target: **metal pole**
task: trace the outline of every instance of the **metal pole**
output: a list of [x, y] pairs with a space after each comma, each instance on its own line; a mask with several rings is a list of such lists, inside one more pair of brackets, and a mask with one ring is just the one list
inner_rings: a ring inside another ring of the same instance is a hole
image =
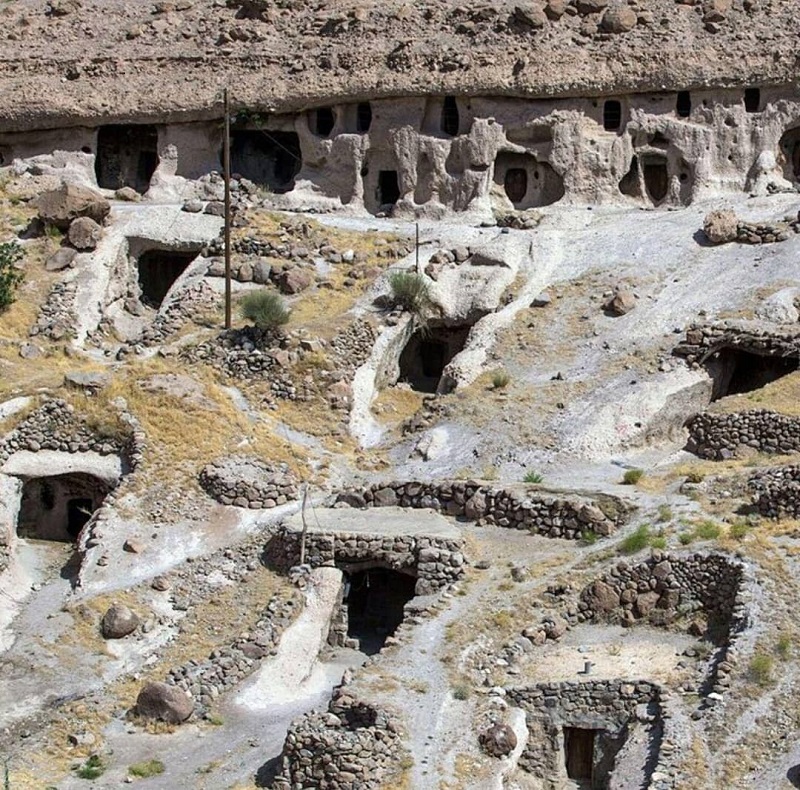
[[231, 204], [230, 183], [231, 179], [230, 164], [230, 115], [228, 90], [226, 86], [224, 90], [224, 134], [223, 157], [224, 183], [224, 248], [225, 270], [225, 328], [230, 330], [232, 323], [231, 312]]
[[419, 232], [419, 224], [417, 221], [416, 226], [416, 248], [415, 246], [416, 254], [416, 270], [418, 274], [420, 274], [419, 249], [420, 245]]

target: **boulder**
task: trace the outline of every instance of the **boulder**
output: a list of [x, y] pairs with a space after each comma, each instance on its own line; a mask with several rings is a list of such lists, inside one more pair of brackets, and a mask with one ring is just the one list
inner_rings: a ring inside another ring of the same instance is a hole
[[513, 14], [514, 18], [523, 25], [536, 29], [543, 27], [547, 22], [547, 18], [540, 6], [535, 3], [527, 2], [515, 6]]
[[374, 494], [374, 503], [376, 507], [382, 507], [395, 506], [397, 503], [397, 496], [395, 490], [389, 487], [385, 487], [376, 491]]
[[602, 18], [601, 27], [604, 31], [617, 34], [631, 31], [637, 25], [637, 13], [627, 5], [611, 6], [607, 9]]
[[632, 292], [626, 289], [621, 289], [616, 291], [610, 300], [604, 305], [604, 309], [609, 313], [615, 316], [621, 316], [626, 314], [633, 310], [636, 305], [636, 297]]
[[576, 6], [580, 14], [583, 15], [595, 13], [598, 13], [606, 8], [609, 4], [609, 0], [577, 0]]
[[637, 616], [641, 618], [646, 617], [650, 612], [654, 610], [660, 598], [660, 594], [655, 591], [649, 591], [638, 595], [634, 605], [634, 609]]
[[503, 757], [508, 755], [513, 752], [517, 745], [517, 737], [515, 732], [509, 725], [501, 723], [496, 723], [479, 735], [479, 741], [484, 751], [488, 754], [495, 757]]
[[88, 217], [101, 225], [110, 211], [110, 204], [102, 195], [90, 189], [79, 186], [65, 184], [58, 188], [41, 194], [31, 203], [37, 210], [41, 220], [62, 230], [67, 231], [71, 223], [79, 217]]
[[117, 639], [122, 638], [135, 631], [138, 627], [140, 623], [140, 619], [134, 612], [124, 605], [114, 604], [106, 611], [101, 622], [101, 632], [104, 638], [109, 639]]
[[149, 682], [141, 690], [137, 698], [135, 709], [137, 715], [147, 719], [153, 719], [175, 724], [181, 723], [190, 717], [193, 711], [193, 701], [180, 688], [159, 682]]
[[111, 383], [111, 375], [107, 373], [97, 372], [68, 372], [64, 377], [64, 385], [68, 388], [85, 391], [91, 394], [95, 394], [106, 387]]
[[620, 597], [614, 588], [602, 581], [595, 581], [591, 587], [589, 593], [589, 604], [596, 613], [601, 613], [610, 612], [620, 605]]
[[282, 272], [278, 279], [278, 285], [281, 291], [286, 294], [296, 294], [308, 288], [313, 281], [313, 277], [311, 273], [304, 269], [297, 267], [293, 267]]
[[464, 509], [464, 515], [467, 520], [477, 520], [484, 517], [487, 512], [487, 503], [485, 494], [479, 490], [470, 498], [465, 502]]
[[271, 266], [267, 261], [259, 260], [254, 262], [252, 267], [253, 271], [253, 282], [260, 284], [266, 284], [270, 282]]
[[70, 266], [77, 254], [77, 250], [66, 247], [62, 247], [46, 260], [45, 267], [45, 271], [60, 271]]
[[734, 211], [729, 210], [713, 211], [706, 216], [703, 225], [703, 230], [709, 241], [713, 244], [719, 244], [731, 242], [737, 239], [738, 223], [738, 219]]
[[548, 18], [554, 21], [560, 19], [565, 14], [569, 4], [569, 0], [548, 0], [547, 4], [544, 9], [544, 11]]
[[726, 16], [730, 11], [732, 7], [732, 0], [706, 0], [703, 4], [703, 21], [707, 23], [714, 22], [720, 22], [725, 20]]
[[102, 227], [92, 219], [88, 217], [80, 217], [72, 222], [69, 228], [68, 235], [69, 242], [78, 250], [92, 250], [96, 248], [97, 244], [102, 236]]
[[115, 197], [117, 200], [129, 202], [139, 202], [141, 199], [141, 194], [131, 187], [126, 186], [116, 190]]

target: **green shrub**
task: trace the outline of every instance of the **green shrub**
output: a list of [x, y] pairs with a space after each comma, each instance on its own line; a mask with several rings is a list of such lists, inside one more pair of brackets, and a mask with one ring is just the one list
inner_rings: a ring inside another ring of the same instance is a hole
[[789, 659], [791, 655], [792, 641], [791, 637], [787, 634], [782, 634], [778, 640], [775, 647], [775, 652], [781, 659], [785, 661]]
[[666, 536], [662, 535], [658, 535], [651, 538], [650, 543], [651, 548], [662, 550], [666, 549], [667, 545], [667, 540]]
[[134, 764], [128, 767], [128, 771], [130, 775], [141, 778], [147, 778], [158, 775], [163, 773], [165, 769], [163, 762], [152, 758], [151, 760]]
[[99, 755], [95, 754], [89, 757], [84, 764], [78, 767], [75, 774], [80, 778], [89, 780], [93, 780], [100, 777], [106, 771], [106, 766]]
[[24, 279], [24, 273], [14, 265], [23, 258], [22, 249], [16, 241], [7, 242], [0, 243], [0, 312], [4, 311], [14, 302], [16, 289]]
[[771, 684], [774, 664], [773, 658], [765, 652], [759, 652], [754, 655], [749, 664], [749, 676], [758, 686], [765, 686]]
[[461, 683], [456, 685], [453, 689], [452, 694], [455, 699], [463, 701], [469, 698], [470, 694], [470, 687], [465, 683]]
[[581, 532], [581, 542], [585, 545], [593, 545], [597, 542], [598, 536], [594, 531], [586, 529]]
[[690, 532], [683, 532], [679, 534], [678, 538], [681, 545], [689, 545], [694, 539], [695, 535]]
[[251, 322], [260, 329], [273, 329], [286, 323], [289, 318], [289, 311], [280, 296], [272, 291], [256, 290], [248, 293], [242, 298], [239, 304], [242, 317], [246, 320]]
[[635, 554], [648, 546], [651, 538], [649, 525], [643, 524], [633, 533], [620, 542], [618, 548], [618, 552], [622, 554]]
[[746, 536], [749, 531], [749, 525], [745, 522], [741, 521], [737, 521], [730, 526], [729, 534], [732, 539], [741, 540]]
[[523, 478], [523, 482], [530, 484], [539, 484], [543, 482], [543, 477], [540, 473], [533, 471], [529, 471], [525, 473]]
[[718, 538], [720, 534], [720, 526], [712, 521], [706, 520], [698, 523], [695, 528], [695, 536], [703, 540], [713, 540]]
[[494, 389], [503, 389], [510, 383], [510, 375], [504, 370], [495, 371], [492, 377], [492, 385]]
[[624, 473], [622, 483], [628, 485], [634, 485], [640, 481], [644, 474], [644, 470], [640, 469], [629, 469]]
[[657, 522], [667, 522], [671, 521], [673, 517], [673, 513], [671, 507], [666, 504], [662, 504], [658, 506], [658, 511]]
[[393, 272], [390, 276], [389, 284], [391, 289], [393, 304], [414, 313], [419, 314], [423, 313], [430, 304], [429, 285], [424, 276], [411, 272]]

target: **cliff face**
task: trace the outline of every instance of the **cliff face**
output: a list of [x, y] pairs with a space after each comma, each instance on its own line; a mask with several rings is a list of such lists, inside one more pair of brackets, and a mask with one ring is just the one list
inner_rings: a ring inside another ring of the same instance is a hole
[[162, 122], [219, 117], [221, 86], [231, 86], [235, 105], [268, 112], [290, 112], [316, 105], [374, 98], [438, 94], [540, 97], [608, 95], [751, 85], [788, 85], [798, 81], [800, 20], [793, 3], [782, 0], [633, 0], [628, 4], [609, 4], [609, 0], [563, 0], [465, 5], [449, 0], [309, 3], [290, 0], [162, 0], [152, 4], [105, 0], [18, 0], [2, 10], [0, 132], [146, 118]]

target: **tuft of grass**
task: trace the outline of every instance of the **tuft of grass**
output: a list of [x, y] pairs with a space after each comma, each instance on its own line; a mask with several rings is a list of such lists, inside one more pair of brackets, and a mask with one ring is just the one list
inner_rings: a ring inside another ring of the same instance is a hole
[[690, 532], [681, 532], [678, 537], [680, 544], [686, 546], [693, 542], [695, 537], [694, 533]]
[[771, 655], [763, 652], [758, 652], [752, 658], [749, 665], [749, 678], [759, 686], [763, 687], [768, 685], [772, 682], [772, 678], [774, 666], [774, 661]]
[[430, 291], [428, 281], [422, 276], [413, 272], [394, 272], [390, 275], [389, 282], [393, 304], [417, 315], [423, 314], [430, 305]]
[[76, 775], [82, 779], [93, 780], [99, 778], [105, 771], [107, 767], [99, 755], [93, 754], [87, 759], [83, 765], [79, 766], [76, 770]]
[[164, 763], [156, 759], [152, 759], [147, 761], [136, 763], [128, 767], [128, 771], [130, 775], [140, 778], [147, 778], [162, 774], [165, 769]]
[[644, 475], [644, 470], [636, 468], [637, 469], [630, 469], [625, 472], [623, 476], [622, 483], [626, 485], [634, 485], [638, 483]]
[[775, 652], [781, 660], [786, 661], [791, 657], [792, 647], [792, 638], [787, 634], [782, 634], [779, 638], [775, 646]]
[[539, 473], [534, 471], [530, 471], [525, 474], [523, 478], [523, 482], [530, 484], [539, 484], [543, 482], [543, 476]]
[[627, 555], [634, 554], [642, 550], [650, 545], [651, 535], [649, 525], [644, 524], [638, 527], [636, 531], [621, 541], [617, 549], [619, 553]]
[[673, 512], [670, 506], [666, 504], [662, 504], [658, 506], [657, 515], [657, 521], [661, 523], [671, 521], [673, 518]]
[[690, 471], [686, 476], [686, 482], [694, 484], [698, 484], [704, 481], [705, 476], [702, 472], [696, 471]]
[[704, 520], [699, 522], [698, 522], [695, 528], [695, 536], [700, 539], [705, 540], [714, 540], [720, 537], [720, 526], [715, 522], [708, 520]]
[[471, 691], [470, 686], [465, 683], [460, 683], [453, 687], [452, 696], [457, 700], [463, 701], [469, 698]]
[[651, 538], [650, 543], [651, 548], [662, 550], [666, 549], [667, 545], [667, 541], [666, 536], [660, 534]]
[[581, 542], [585, 545], [589, 546], [594, 545], [597, 541], [598, 537], [596, 533], [591, 530], [583, 530], [581, 533]]
[[742, 540], [749, 533], [749, 525], [743, 521], [737, 521], [730, 526], [729, 533], [730, 537], [737, 540]]
[[276, 292], [264, 290], [258, 290], [247, 293], [239, 302], [239, 307], [242, 317], [246, 320], [251, 322], [260, 329], [273, 329], [287, 323], [289, 319], [289, 311], [282, 299]]
[[492, 378], [492, 385], [493, 389], [497, 390], [505, 388], [510, 382], [511, 378], [509, 373], [504, 370], [498, 370], [493, 373]]

